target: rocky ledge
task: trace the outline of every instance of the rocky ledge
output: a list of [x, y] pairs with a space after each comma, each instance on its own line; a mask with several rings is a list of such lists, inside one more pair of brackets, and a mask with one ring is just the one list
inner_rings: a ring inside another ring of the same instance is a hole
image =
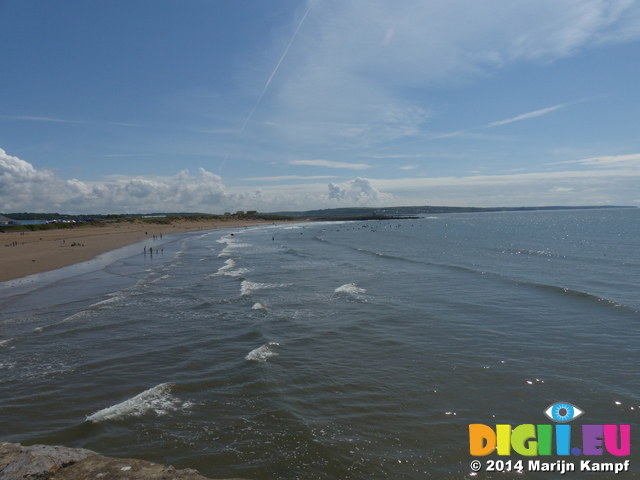
[[210, 480], [205, 477], [201, 476], [198, 471], [191, 469], [176, 470], [173, 466], [166, 466], [145, 461], [132, 459], [122, 459], [105, 457], [91, 450], [42, 445], [24, 446], [12, 443], [0, 443], [0, 480], [46, 480], [50, 479], [61, 480], [127, 480], [131, 479], [146, 480]]

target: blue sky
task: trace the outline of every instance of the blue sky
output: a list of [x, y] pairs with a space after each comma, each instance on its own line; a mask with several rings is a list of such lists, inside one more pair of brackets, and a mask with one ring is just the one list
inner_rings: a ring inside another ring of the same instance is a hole
[[484, 1], [278, 0], [90, 1], [0, 0], [0, 211], [57, 211], [62, 213], [176, 211], [219, 212], [244, 209], [270, 211], [351, 206], [436, 205], [480, 206], [640, 204], [640, 1], [630, 0], [488, 0]]

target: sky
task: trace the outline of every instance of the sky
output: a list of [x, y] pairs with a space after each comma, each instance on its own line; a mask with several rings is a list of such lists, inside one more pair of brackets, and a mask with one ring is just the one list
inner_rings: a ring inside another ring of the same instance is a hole
[[118, 213], [182, 211], [216, 213], [241, 210], [276, 211], [359, 206], [443, 205], [461, 206], [640, 205], [640, 0], [429, 0], [155, 0], [151, 3], [137, 0], [0, 0], [0, 212]]

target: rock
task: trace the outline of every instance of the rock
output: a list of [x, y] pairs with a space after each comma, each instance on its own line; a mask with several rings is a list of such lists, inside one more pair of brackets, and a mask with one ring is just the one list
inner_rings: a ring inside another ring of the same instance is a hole
[[63, 447], [59, 446], [35, 445], [26, 447], [19, 444], [7, 443], [0, 443], [0, 480], [85, 480], [90, 479], [103, 480], [126, 480], [130, 479], [145, 480], [210, 480], [200, 475], [196, 470], [190, 469], [177, 470], [172, 466], [166, 466], [141, 460], [112, 458], [103, 456], [89, 450]]
[[82, 449], [72, 449], [56, 446], [36, 445], [28, 447], [23, 447], [19, 444], [2, 443], [0, 449], [0, 480], [8, 480], [28, 478], [38, 480], [51, 478], [58, 470], [73, 464], [91, 455], [98, 455], [93, 451]]

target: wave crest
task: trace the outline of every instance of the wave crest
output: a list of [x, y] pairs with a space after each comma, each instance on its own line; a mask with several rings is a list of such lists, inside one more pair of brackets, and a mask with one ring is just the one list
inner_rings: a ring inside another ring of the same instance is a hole
[[339, 287], [334, 290], [335, 293], [344, 293], [353, 295], [366, 293], [366, 289], [357, 287], [358, 286], [354, 283], [348, 283], [350, 284], [346, 284]]
[[125, 418], [134, 416], [136, 417], [141, 416], [149, 412], [153, 412], [157, 415], [164, 415], [170, 412], [190, 407], [192, 402], [184, 402], [170, 394], [170, 390], [175, 385], [171, 383], [164, 383], [145, 391], [123, 402], [98, 411], [88, 416], [85, 420], [96, 423], [108, 420], [120, 420]]
[[248, 353], [245, 359], [251, 361], [266, 362], [269, 357], [280, 355], [269, 348], [271, 346], [278, 346], [281, 344], [274, 342], [270, 342], [265, 344], [260, 347], [255, 349]]

